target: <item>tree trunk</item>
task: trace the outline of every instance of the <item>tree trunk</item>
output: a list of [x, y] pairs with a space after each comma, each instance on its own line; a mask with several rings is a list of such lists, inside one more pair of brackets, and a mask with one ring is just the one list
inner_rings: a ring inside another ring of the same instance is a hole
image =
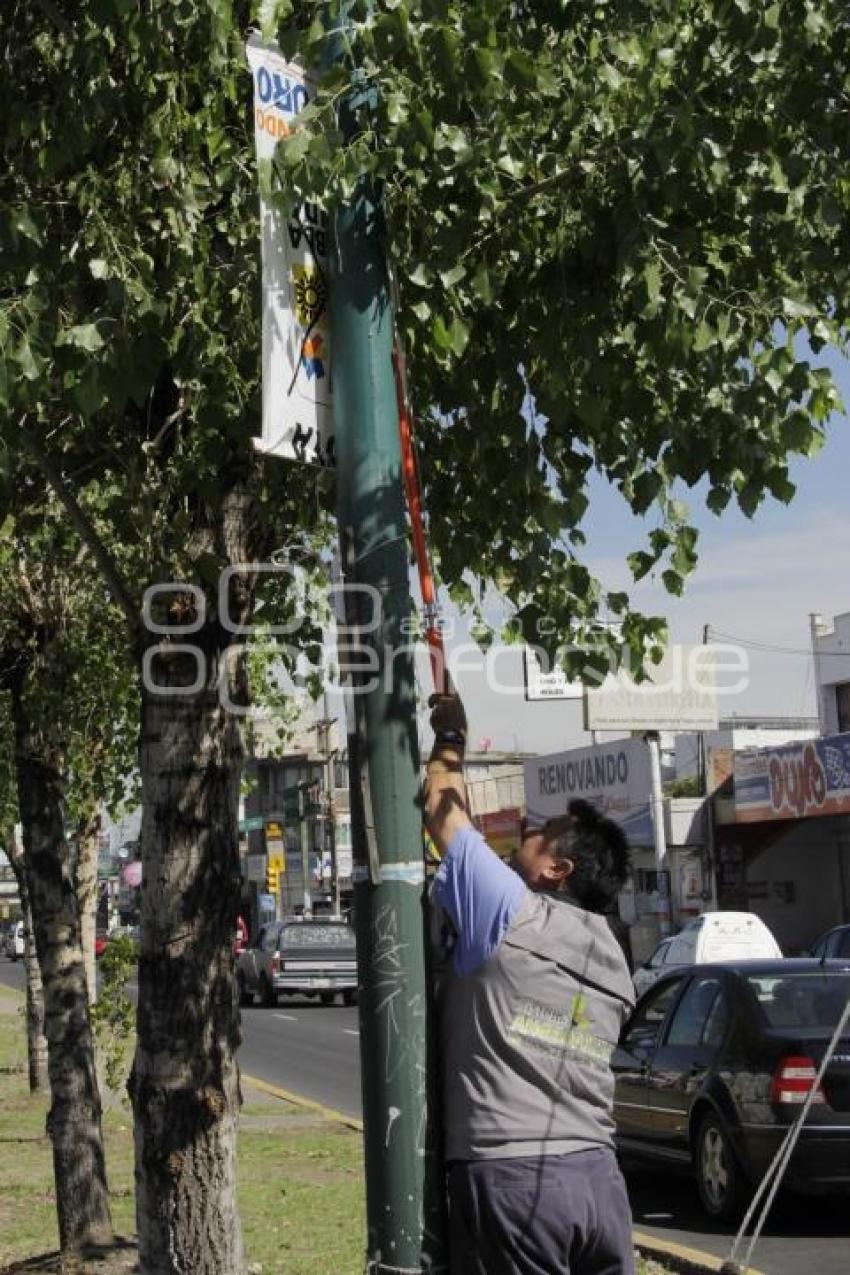
[[74, 874], [74, 881], [80, 920], [81, 943], [87, 983], [89, 1005], [93, 1006], [97, 997], [96, 974], [95, 939], [98, 893], [98, 864], [101, 821], [99, 811], [95, 811], [81, 821], [78, 834], [78, 850]]
[[21, 905], [25, 941], [24, 964], [26, 983], [26, 1022], [28, 1057], [29, 1085], [31, 1093], [46, 1090], [48, 1085], [47, 1041], [44, 1030], [44, 999], [42, 979], [36, 951], [33, 928], [32, 913], [27, 885], [23, 851], [12, 839], [7, 843], [7, 854], [16, 878]]
[[[236, 1054], [241, 1034], [233, 982], [233, 948], [239, 888], [238, 807], [242, 751], [239, 717], [223, 706], [218, 680], [244, 694], [244, 660], [226, 647], [232, 637], [210, 618], [199, 631], [173, 641], [197, 646], [197, 659], [180, 646], [175, 654], [162, 644], [148, 671], [164, 693], [143, 685], [140, 761], [142, 785], [141, 843], [143, 866], [137, 1046], [129, 1087], [134, 1109], [138, 1241], [141, 1269], [148, 1275], [242, 1275], [244, 1268], [241, 1232], [236, 1203], [236, 1132], [241, 1099]], [[193, 682], [201, 673], [204, 686], [192, 694], [167, 691]], [[230, 561], [244, 560], [242, 547], [228, 544]]]
[[31, 728], [20, 684], [12, 692], [19, 805], [23, 834], [26, 884], [31, 906], [36, 948], [44, 986], [45, 1031], [48, 1043], [48, 1067], [51, 1095], [48, 1129], [52, 1141], [59, 1234], [63, 1252], [110, 1242], [112, 1232], [101, 1124], [101, 1105], [97, 1080], [84, 964], [80, 944], [80, 926], [68, 847], [64, 835], [60, 770]]

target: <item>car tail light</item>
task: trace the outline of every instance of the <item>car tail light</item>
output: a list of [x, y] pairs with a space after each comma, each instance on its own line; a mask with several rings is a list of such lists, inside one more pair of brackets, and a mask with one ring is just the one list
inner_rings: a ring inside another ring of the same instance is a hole
[[273, 973], [280, 973], [282, 967], [281, 965], [280, 952], [276, 951], [273, 955], [271, 963]]
[[826, 1103], [825, 1095], [819, 1084], [815, 1090], [817, 1067], [812, 1058], [803, 1056], [785, 1057], [779, 1062], [772, 1081], [770, 1100], [772, 1104], [801, 1104], [805, 1102], [810, 1092], [815, 1088], [813, 1103]]

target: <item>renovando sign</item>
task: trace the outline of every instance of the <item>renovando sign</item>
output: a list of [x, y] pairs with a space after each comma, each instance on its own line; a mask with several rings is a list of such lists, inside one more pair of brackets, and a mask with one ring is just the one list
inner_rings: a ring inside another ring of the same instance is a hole
[[644, 739], [626, 738], [597, 745], [529, 759], [524, 763], [527, 818], [534, 825], [567, 812], [570, 801], [580, 798], [590, 801], [603, 813], [621, 824], [634, 845], [652, 845], [652, 833], [649, 809], [651, 782], [649, 750]]

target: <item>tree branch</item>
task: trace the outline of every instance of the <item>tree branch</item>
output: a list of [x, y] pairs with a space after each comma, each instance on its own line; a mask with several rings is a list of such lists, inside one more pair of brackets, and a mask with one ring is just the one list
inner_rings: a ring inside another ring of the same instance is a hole
[[123, 610], [134, 638], [138, 630], [140, 621], [139, 608], [123, 578], [117, 565], [91, 521], [68, 486], [61, 472], [22, 422], [19, 428], [21, 441], [34, 460], [61, 503], [72, 525], [91, 552], [115, 603]]

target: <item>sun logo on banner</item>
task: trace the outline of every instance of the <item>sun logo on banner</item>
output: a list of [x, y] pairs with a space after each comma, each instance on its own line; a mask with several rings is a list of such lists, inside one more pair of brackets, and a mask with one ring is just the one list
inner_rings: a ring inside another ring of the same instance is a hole
[[327, 286], [323, 274], [315, 268], [303, 266], [293, 266], [293, 277], [296, 317], [303, 327], [309, 329], [313, 327], [324, 312], [327, 300]]

